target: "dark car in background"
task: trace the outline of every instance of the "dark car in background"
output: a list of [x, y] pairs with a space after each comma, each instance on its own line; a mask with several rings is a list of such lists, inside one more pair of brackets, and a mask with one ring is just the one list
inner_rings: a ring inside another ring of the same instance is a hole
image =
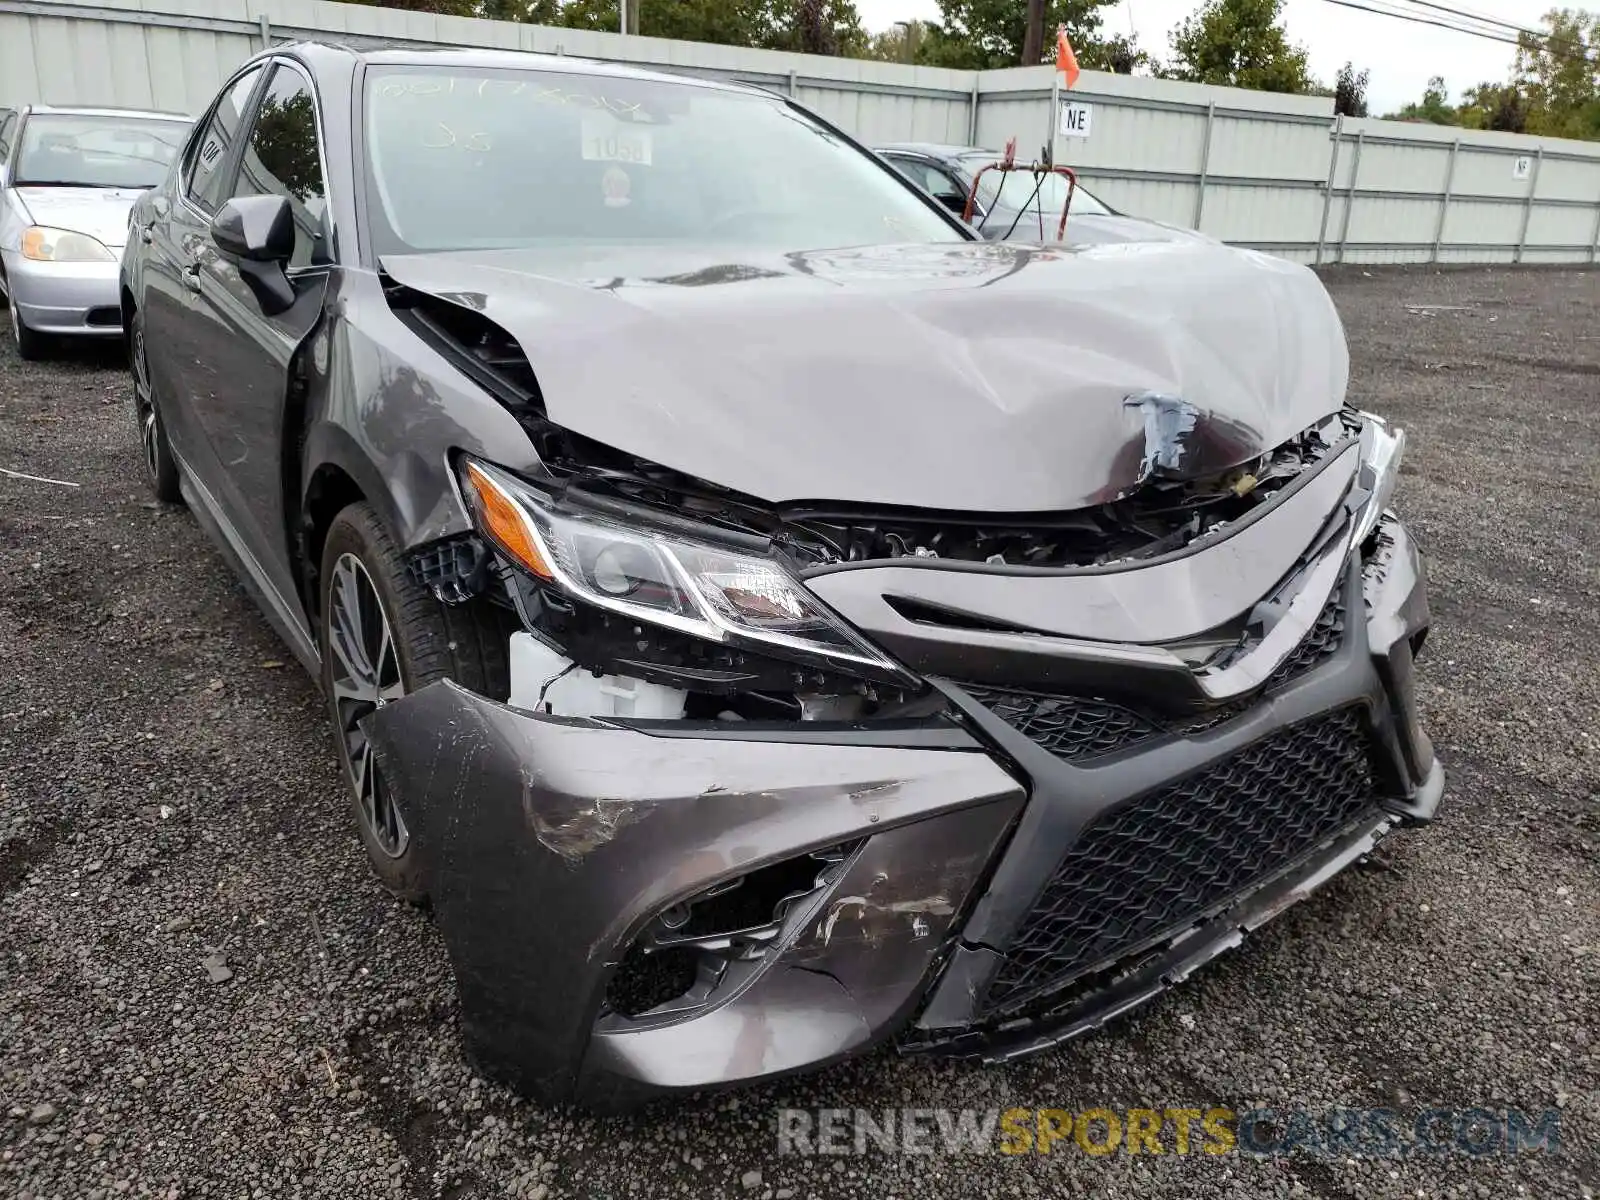
[[806, 1070], [881, 1044], [1002, 1059], [1042, 1050], [1158, 993], [1357, 859], [1398, 824], [1432, 817], [1444, 780], [1418, 716], [1412, 665], [1430, 624], [1419, 549], [1390, 509], [1403, 437], [1346, 402], [1347, 352], [1337, 313], [1313, 273], [1287, 262], [1201, 240], [1127, 234], [1115, 245], [1033, 246], [987, 242], [871, 152], [794, 103], [759, 90], [559, 57], [295, 45], [259, 55], [229, 79], [163, 184], [136, 202], [120, 288], [149, 480], [158, 497], [188, 501], [324, 692], [358, 832], [380, 881], [399, 897], [429, 900], [455, 969], [465, 1044], [483, 1066], [543, 1096], [604, 1104]]

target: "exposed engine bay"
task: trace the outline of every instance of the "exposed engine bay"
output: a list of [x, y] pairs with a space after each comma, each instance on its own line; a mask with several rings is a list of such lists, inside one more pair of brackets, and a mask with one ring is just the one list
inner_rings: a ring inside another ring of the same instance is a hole
[[[606, 446], [549, 421], [533, 369], [514, 338], [470, 305], [393, 286], [389, 299], [404, 322], [448, 355], [501, 402], [527, 430], [557, 493], [630, 519], [713, 528], [784, 556], [796, 572], [875, 561], [943, 559], [1002, 568], [1073, 569], [1157, 559], [1223, 534], [1230, 525], [1270, 506], [1305, 473], [1358, 435], [1362, 418], [1353, 409], [1337, 412], [1259, 458], [1201, 478], [1150, 478], [1129, 494], [1089, 508], [1057, 513], [990, 515], [878, 509], [848, 504], [771, 505]], [[471, 537], [418, 557], [416, 568], [441, 599], [459, 601], [484, 591], [517, 609], [529, 631], [513, 641], [513, 704], [552, 714], [707, 720], [853, 720], [925, 716], [941, 703], [907, 680], [851, 674], [681, 635], [584, 604], [519, 572], [495, 566], [489, 549]]]

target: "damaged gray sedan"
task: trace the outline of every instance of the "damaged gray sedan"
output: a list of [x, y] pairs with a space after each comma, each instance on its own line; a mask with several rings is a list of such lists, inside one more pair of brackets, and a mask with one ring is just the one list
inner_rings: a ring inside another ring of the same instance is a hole
[[1038, 1051], [1099, 1025], [1183, 977], [1439, 803], [1444, 776], [1419, 721], [1412, 666], [1430, 623], [1419, 549], [1388, 507], [1404, 442], [1398, 431], [1347, 404], [1345, 338], [1323, 287], [1301, 266], [1148, 227], [1047, 247], [987, 243], [838, 130], [784, 99], [750, 89], [559, 58], [483, 52], [371, 51], [281, 46], [245, 64], [223, 89], [163, 185], [138, 201], [121, 276], [140, 435], [156, 495], [188, 501], [325, 692], [361, 840], [389, 890], [431, 903], [456, 971], [466, 1045], [484, 1067], [545, 1097], [606, 1105], [811, 1069], [879, 1045], [999, 1060]]

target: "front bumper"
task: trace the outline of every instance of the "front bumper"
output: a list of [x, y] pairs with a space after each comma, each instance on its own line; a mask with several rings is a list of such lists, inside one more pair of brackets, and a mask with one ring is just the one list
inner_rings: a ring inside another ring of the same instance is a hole
[[[380, 762], [427, 861], [435, 910], [456, 970], [465, 1038], [482, 1065], [545, 1097], [614, 1106], [662, 1091], [744, 1083], [824, 1064], [896, 1037], [903, 1048], [1003, 1058], [1034, 1052], [1101, 1023], [1173, 983], [1360, 857], [1398, 823], [1432, 818], [1444, 776], [1416, 716], [1411, 658], [1429, 627], [1421, 560], [1401, 525], [1386, 518], [1371, 556], [1341, 558], [1339, 631], [1263, 691], [1176, 721], [1154, 716], [1094, 726], [1088, 756], [1067, 752], [1060, 735], [1063, 699], [1032, 698], [1043, 725], [988, 687], [934, 678], [959, 716], [917, 726], [731, 725], [573, 720], [511, 709], [442, 683], [381, 709], [368, 724]], [[611, 999], [647, 928], [688, 899], [823, 850], [834, 864], [791, 897], [766, 948], [676, 1001], [626, 1017]]]
[[[39, 262], [14, 254], [6, 255], [6, 281], [25, 325], [35, 332], [54, 335], [118, 336], [122, 333], [119, 292], [119, 262]], [[120, 248], [112, 251], [120, 257]]]

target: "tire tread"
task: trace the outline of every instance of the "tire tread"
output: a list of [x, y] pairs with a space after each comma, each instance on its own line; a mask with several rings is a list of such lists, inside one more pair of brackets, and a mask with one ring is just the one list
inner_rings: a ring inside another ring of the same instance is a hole
[[[388, 612], [407, 692], [447, 678], [468, 690], [501, 701], [509, 695], [509, 634], [520, 627], [514, 615], [481, 598], [462, 605], [445, 605], [413, 577], [396, 542], [371, 505], [361, 500], [342, 509], [330, 524], [323, 551], [320, 635], [325, 660], [323, 686], [326, 693], [331, 677], [326, 635], [328, 600], [325, 592], [339, 553], [354, 552], [368, 571]], [[426, 863], [415, 839], [398, 860], [380, 856], [367, 846], [369, 858], [380, 881], [396, 897], [422, 904], [427, 898]]]

